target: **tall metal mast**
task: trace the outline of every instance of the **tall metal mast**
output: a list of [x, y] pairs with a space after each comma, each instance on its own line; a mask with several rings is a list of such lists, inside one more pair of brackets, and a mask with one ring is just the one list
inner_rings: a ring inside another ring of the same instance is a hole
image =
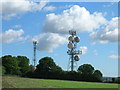
[[69, 56], [70, 54], [70, 58], [71, 66], [70, 64], [71, 70], [72, 71], [74, 71], [74, 63], [75, 61], [79, 61], [80, 57], [79, 58], [78, 54], [82, 54], [82, 51], [78, 50], [77, 52], [75, 49], [77, 47], [77, 43], [80, 41], [79, 37], [76, 36], [76, 31], [71, 31], [73, 30], [69, 31], [70, 36], [71, 35], [68, 39], [69, 40], [68, 47], [69, 48], [67, 52], [68, 54]]
[[36, 49], [37, 41], [33, 41], [34, 52], [34, 56], [33, 60], [34, 64], [34, 68], [36, 65]]

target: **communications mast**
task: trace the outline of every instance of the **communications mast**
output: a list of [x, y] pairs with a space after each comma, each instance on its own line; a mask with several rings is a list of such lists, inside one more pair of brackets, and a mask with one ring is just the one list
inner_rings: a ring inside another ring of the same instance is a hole
[[80, 40], [80, 38], [76, 36], [76, 31], [71, 31], [73, 30], [69, 31], [70, 37], [69, 35], [68, 41], [69, 39], [68, 48], [69, 48], [67, 52], [68, 54], [69, 56], [70, 54], [70, 63], [71, 71], [74, 71], [74, 62], [79, 61], [80, 57], [79, 58], [79, 54], [82, 54], [82, 51], [79, 50], [75, 50], [77, 46], [77, 44]]
[[37, 41], [33, 41], [33, 46], [34, 52], [34, 56], [33, 60], [34, 64], [34, 69], [36, 65], [36, 49]]

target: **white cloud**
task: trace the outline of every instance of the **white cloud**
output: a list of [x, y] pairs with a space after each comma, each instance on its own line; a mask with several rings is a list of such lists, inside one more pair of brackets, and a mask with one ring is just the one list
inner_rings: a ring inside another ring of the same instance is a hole
[[100, 40], [99, 43], [101, 44], [105, 44], [109, 42], [106, 40]]
[[43, 11], [54, 11], [56, 8], [57, 7], [51, 6], [47, 6], [43, 8]]
[[[45, 23], [44, 25], [42, 34], [39, 35], [33, 38], [33, 40], [37, 40], [38, 42], [37, 48], [41, 51], [45, 51], [52, 52], [53, 50], [61, 45], [63, 45], [66, 41], [67, 43], [67, 41], [64, 35], [69, 32], [69, 30], [75, 30], [80, 33], [83, 32], [93, 32], [93, 30], [97, 29], [104, 25], [106, 25], [108, 29], [109, 27], [110, 29], [112, 22], [114, 27], [114, 22], [111, 21], [111, 24], [107, 22], [107, 20], [105, 19], [103, 14], [101, 13], [95, 12], [92, 14], [87, 10], [83, 7], [81, 7], [77, 5], [73, 5], [70, 9], [65, 10], [60, 14], [58, 14], [58, 15], [54, 13], [48, 14], [46, 16]], [[87, 51], [89, 49], [85, 46], [79, 48], [82, 49], [84, 55]], [[105, 40], [100, 40], [101, 43], [105, 43]], [[108, 32], [107, 35], [109, 34]], [[96, 44], [95, 42], [94, 45]], [[95, 31], [94, 33], [96, 33]], [[61, 35], [62, 33], [63, 35]], [[111, 32], [112, 34], [112, 31]]]
[[1, 16], [3, 18], [1, 19], [8, 20], [9, 20], [13, 17], [17, 17], [17, 14], [13, 13], [11, 14], [5, 14]]
[[120, 59], [120, 56], [118, 55], [110, 55], [112, 56], [108, 56], [109, 58], [114, 59]]
[[88, 49], [86, 46], [82, 46], [81, 45], [80, 50], [82, 50], [82, 54], [86, 54]]
[[9, 18], [14, 17], [19, 14], [28, 12], [37, 11], [41, 10], [46, 4], [48, 2], [46, 2], [42, 0], [38, 3], [33, 2], [28, 0], [11, 0], [13, 1], [7, 0], [2, 0], [0, 3], [0, 7], [2, 4], [2, 10], [1, 8], [0, 13], [2, 13], [4, 19], [11, 19]]
[[108, 42], [118, 42], [118, 22], [119, 18], [117, 17], [113, 18], [111, 18], [113, 19], [109, 21], [104, 25], [106, 26], [102, 27], [102, 30], [99, 30], [95, 32], [93, 32], [90, 34], [90, 38], [93, 40], [99, 40], [100, 43], [104, 44]]
[[64, 44], [68, 41], [66, 36], [64, 35], [65, 36], [61, 35], [60, 35], [56, 33], [43, 33], [39, 35], [34, 37], [33, 40], [33, 41], [36, 40], [38, 42], [37, 47], [37, 49], [41, 51], [45, 51], [52, 52], [55, 48], [59, 47], [59, 46]]
[[11, 43], [21, 41], [27, 40], [29, 37], [30, 36], [22, 37], [22, 36], [24, 33], [25, 32], [21, 29], [16, 31], [12, 29], [10, 29], [4, 32], [5, 33], [0, 33], [0, 39], [2, 39], [2, 42], [0, 42], [1, 43]]
[[78, 32], [91, 32], [95, 29], [100, 27], [99, 26], [105, 23], [106, 21], [106, 20], [103, 15], [102, 13], [95, 12], [92, 14], [87, 10], [86, 9], [86, 8], [78, 6], [79, 5], [75, 5], [73, 6], [69, 9], [63, 11], [62, 14], [58, 14], [58, 15], [54, 13], [48, 14], [46, 16], [45, 24], [43, 30], [44, 28], [43, 32], [47, 32], [60, 33], [68, 33], [69, 30], [76, 30]]
[[[92, 14], [87, 10], [83, 7], [81, 7], [77, 5], [73, 5], [73, 6], [70, 7], [72, 8], [63, 11], [62, 14], [60, 14], [56, 15], [55, 13], [47, 14], [46, 16], [45, 23], [43, 29], [43, 33], [53, 33], [51, 34], [56, 33], [54, 34], [58, 33], [61, 34], [59, 33], [65, 34], [69, 32], [69, 30], [73, 30], [72, 29], [77, 31], [78, 32], [91, 32], [95, 29], [100, 27], [99, 26], [105, 23], [106, 23], [106, 19], [104, 17], [102, 13], [95, 12]], [[47, 51], [51, 51], [54, 49], [50, 50], [47, 50], [49, 49], [46, 45], [46, 39], [44, 40], [45, 39], [39, 41], [44, 44], [45, 43], [44, 45], [40, 45], [45, 47], [45, 48], [43, 47], [41, 49], [41, 50], [43, 49]], [[81, 47], [83, 49], [83, 53], [84, 55], [87, 51], [87, 47]], [[48, 35], [44, 35], [42, 38], [44, 37], [48, 38], [50, 36]], [[54, 45], [50, 46], [52, 47]], [[41, 36], [43, 35], [39, 35]], [[42, 37], [38, 37], [40, 38]], [[48, 40], [47, 42], [48, 44]]]

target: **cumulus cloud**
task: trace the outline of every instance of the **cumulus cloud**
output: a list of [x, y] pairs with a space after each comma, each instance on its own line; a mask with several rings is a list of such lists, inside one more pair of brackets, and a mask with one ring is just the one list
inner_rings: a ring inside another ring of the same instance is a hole
[[82, 46], [81, 45], [80, 50], [82, 50], [82, 54], [86, 54], [88, 49], [86, 46]]
[[106, 40], [100, 40], [99, 43], [101, 44], [105, 44], [109, 42]]
[[23, 37], [21, 36], [25, 33], [24, 32], [22, 29], [15, 31], [17, 30], [10, 29], [2, 33], [0, 33], [0, 39], [2, 39], [2, 42], [0, 42], [1, 43], [11, 43], [21, 41], [27, 40], [29, 37], [30, 36]]
[[45, 51], [52, 52], [55, 48], [59, 47], [59, 46], [64, 44], [68, 41], [66, 36], [64, 35], [65, 36], [55, 33], [43, 33], [39, 35], [34, 37], [33, 40], [33, 41], [37, 41], [38, 43], [37, 45], [37, 49], [41, 51]]
[[54, 11], [56, 8], [57, 7], [51, 6], [47, 6], [43, 8], [43, 11]]
[[45, 24], [43, 30], [43, 32], [47, 32], [60, 33], [68, 33], [69, 30], [76, 30], [78, 32], [91, 32], [95, 29], [100, 27], [99, 26], [105, 23], [106, 21], [106, 19], [105, 19], [103, 14], [102, 13], [94, 12], [92, 15], [86, 8], [82, 7], [81, 7], [77, 5], [73, 5], [71, 8], [63, 11], [62, 14], [58, 14], [58, 15], [54, 13], [48, 14], [46, 15]]
[[0, 11], [1, 14], [2, 12], [3, 18], [7, 19], [11, 19], [9, 18], [14, 17], [19, 14], [28, 12], [37, 11], [41, 10], [46, 4], [48, 2], [46, 2], [42, 0], [39, 1], [41, 2], [37, 3], [33, 2], [34, 1], [24, 0], [11, 0], [13, 1], [8, 0], [4, 0], [0, 2], [0, 6], [2, 6], [2, 9]]
[[93, 32], [90, 34], [90, 38], [93, 40], [99, 40], [100, 43], [103, 44], [110, 42], [118, 42], [118, 22], [119, 18], [117, 17], [113, 18], [111, 18], [113, 19], [109, 21], [104, 25], [106, 26], [102, 27], [102, 29], [95, 32]]
[[5, 14], [0, 17], [5, 20], [9, 20], [13, 17], [17, 17], [17, 15], [13, 13], [11, 14]]
[[114, 59], [120, 59], [120, 56], [118, 55], [110, 55], [112, 56], [108, 56], [109, 58]]
[[[52, 52], [53, 50], [61, 45], [63, 45], [66, 41], [67, 43], [67, 41], [65, 37], [67, 36], [65, 36], [69, 31], [70, 30], [75, 30], [79, 33], [84, 32], [93, 32], [93, 30], [95, 30], [99, 28], [104, 25], [108, 28], [113, 27], [111, 26], [112, 22], [113, 24], [115, 23], [111, 21], [111, 24], [105, 19], [103, 14], [98, 12], [90, 13], [86, 8], [78, 6], [79, 5], [74, 5], [72, 6], [68, 9], [65, 10], [60, 14], [51, 13], [46, 15], [45, 21], [43, 29], [42, 34], [39, 35], [33, 38], [33, 40], [37, 40], [38, 42], [37, 48], [42, 51], [47, 51]], [[88, 48], [85, 46], [79, 48], [83, 51], [83, 55], [84, 54], [87, 52]], [[100, 40], [101, 43], [105, 43], [105, 40]], [[111, 31], [110, 33], [112, 33], [112, 28]], [[107, 35], [109, 34], [108, 32]], [[94, 33], [96, 33], [95, 31]], [[96, 44], [95, 42], [94, 44]]]

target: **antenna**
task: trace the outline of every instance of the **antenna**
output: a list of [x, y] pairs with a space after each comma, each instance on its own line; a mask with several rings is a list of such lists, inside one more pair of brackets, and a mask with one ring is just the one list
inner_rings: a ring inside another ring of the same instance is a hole
[[82, 54], [82, 51], [78, 50], [78, 51], [75, 50], [77, 46], [77, 44], [80, 40], [80, 38], [76, 36], [76, 31], [71, 31], [73, 30], [69, 31], [70, 37], [67, 39], [69, 40], [68, 47], [69, 48], [67, 52], [68, 54], [69, 56], [70, 54], [70, 60], [71, 64], [70, 62], [71, 66], [70, 64], [71, 70], [72, 71], [74, 71], [74, 62], [79, 61], [80, 57], [79, 58], [78, 54]]
[[37, 41], [33, 41], [33, 45], [34, 53], [34, 59], [33, 57], [34, 66], [35, 68], [36, 62], [36, 49]]

